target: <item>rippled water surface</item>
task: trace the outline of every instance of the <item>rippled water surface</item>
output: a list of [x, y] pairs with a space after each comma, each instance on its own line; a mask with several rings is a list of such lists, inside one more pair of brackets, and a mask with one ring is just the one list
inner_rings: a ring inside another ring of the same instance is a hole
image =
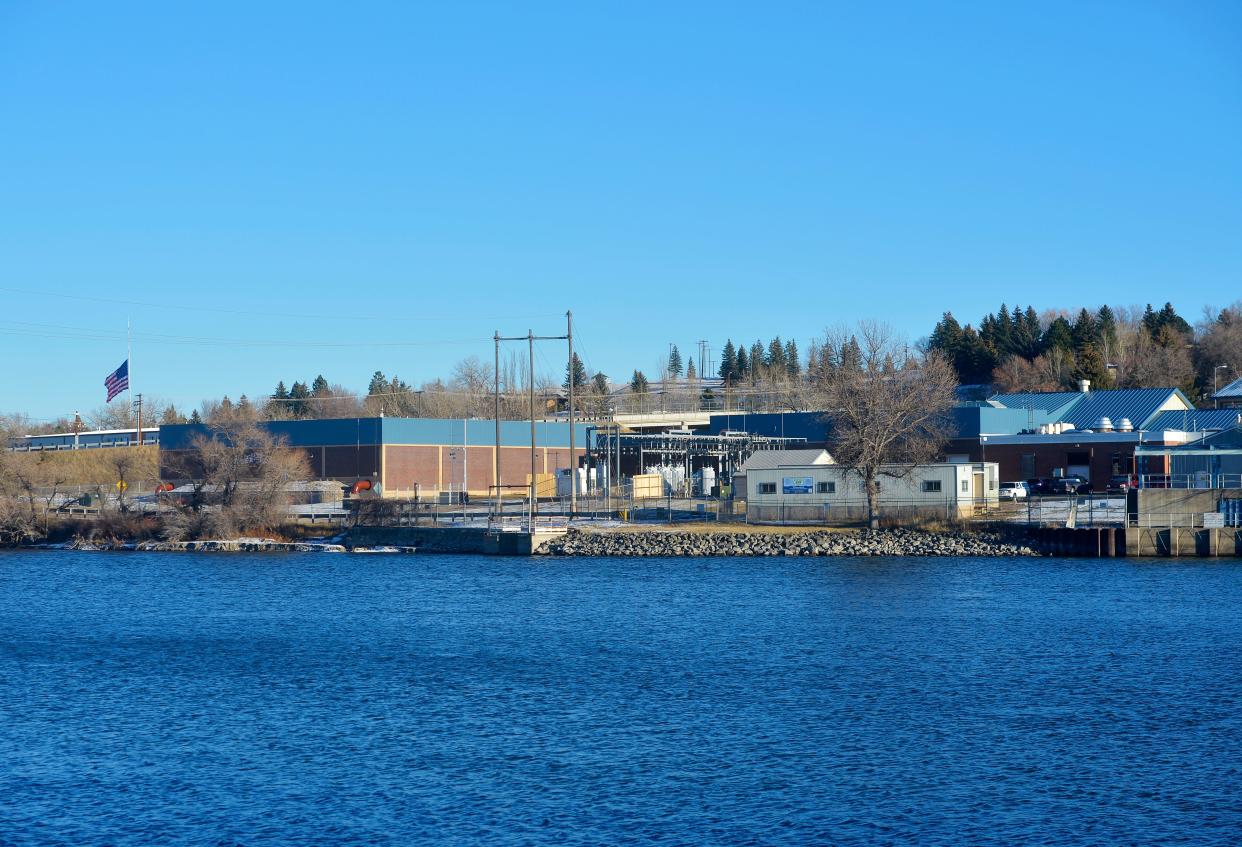
[[535, 560], [438, 556], [220, 555], [24, 552], [0, 554], [0, 844], [614, 844], [639, 842], [761, 844], [1242, 844], [1242, 563], [1069, 560], [639, 559]]

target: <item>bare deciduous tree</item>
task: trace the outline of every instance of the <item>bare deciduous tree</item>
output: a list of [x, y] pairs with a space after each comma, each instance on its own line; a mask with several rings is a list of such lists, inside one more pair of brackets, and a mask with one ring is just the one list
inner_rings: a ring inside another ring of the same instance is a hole
[[460, 361], [454, 366], [450, 386], [455, 391], [465, 395], [461, 398], [462, 416], [477, 417], [489, 414], [490, 408], [488, 397], [493, 388], [493, 369], [489, 366], [485, 366], [477, 356], [472, 356]]
[[861, 478], [867, 499], [868, 519], [872, 529], [879, 526], [879, 476], [907, 476], [917, 465], [937, 461], [953, 431], [950, 411], [954, 403], [957, 381], [953, 366], [933, 352], [920, 360], [905, 357], [905, 346], [897, 341], [888, 327], [874, 322], [861, 322], [855, 335], [839, 330], [829, 332], [826, 341], [835, 350], [850, 351], [816, 377], [817, 406], [825, 410], [830, 429], [830, 451], [835, 461]]
[[1214, 314], [1212, 309], [1206, 309], [1204, 319], [1198, 327], [1199, 343], [1196, 353], [1199, 381], [1203, 389], [1202, 393], [1205, 398], [1210, 398], [1214, 388], [1219, 388], [1242, 375], [1242, 301], [1238, 301]]
[[1033, 360], [1028, 360], [1020, 356], [1012, 356], [993, 371], [993, 387], [995, 391], [1003, 393], [1034, 391], [1059, 391], [1067, 388], [1070, 377], [1070, 365], [1066, 352], [1058, 348], [1052, 348], [1047, 354], [1038, 356]]
[[1194, 370], [1189, 349], [1183, 337], [1165, 327], [1154, 340], [1146, 331], [1139, 329], [1129, 338], [1118, 366], [1118, 383], [1120, 387], [1181, 387], [1190, 391], [1194, 380]]
[[311, 473], [305, 452], [287, 448], [282, 441], [252, 421], [235, 419], [228, 423], [213, 426], [209, 434], [195, 439], [193, 449], [179, 459], [182, 465], [172, 470], [176, 475], [191, 480], [189, 494], [182, 500], [180, 511], [167, 521], [167, 535], [171, 538], [227, 537], [272, 531], [286, 523], [290, 483], [310, 479]]
[[308, 404], [309, 412], [309, 417], [325, 419], [359, 417], [363, 412], [363, 402], [359, 396], [342, 385], [334, 383], [330, 385], [326, 391], [311, 399]]

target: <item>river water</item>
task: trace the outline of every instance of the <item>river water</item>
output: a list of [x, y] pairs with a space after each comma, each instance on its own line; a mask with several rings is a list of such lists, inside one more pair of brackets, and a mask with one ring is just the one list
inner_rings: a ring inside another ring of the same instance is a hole
[[427, 844], [1239, 844], [1242, 834], [1242, 562], [1021, 559], [515, 559], [457, 556], [229, 555], [20, 552], [0, 554], [0, 844], [230, 845]]

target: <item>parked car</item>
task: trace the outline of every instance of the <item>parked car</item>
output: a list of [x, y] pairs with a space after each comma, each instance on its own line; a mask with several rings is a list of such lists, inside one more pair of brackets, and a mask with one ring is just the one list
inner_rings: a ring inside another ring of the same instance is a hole
[[1054, 479], [1053, 493], [1058, 494], [1087, 494], [1091, 493], [1091, 487], [1089, 481], [1080, 476], [1074, 475]]
[[1058, 492], [1055, 491], [1056, 480], [1049, 478], [1031, 478], [1026, 481], [1028, 496], [1047, 496]]
[[1028, 495], [1028, 483], [1021, 481], [1013, 481], [1009, 482], [1001, 482], [998, 495], [999, 499], [1004, 500], [1012, 500], [1027, 499]]
[[1114, 475], [1110, 479], [1107, 489], [1108, 493], [1119, 493], [1124, 494], [1129, 490], [1137, 487], [1137, 479], [1131, 475]]

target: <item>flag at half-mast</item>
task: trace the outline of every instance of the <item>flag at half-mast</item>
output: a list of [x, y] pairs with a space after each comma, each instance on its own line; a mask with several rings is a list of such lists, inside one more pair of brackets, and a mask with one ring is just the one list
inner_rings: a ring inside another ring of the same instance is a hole
[[119, 394], [129, 389], [128, 358], [112, 373], [107, 376], [104, 383], [107, 391], [107, 398], [106, 402], [110, 402]]

